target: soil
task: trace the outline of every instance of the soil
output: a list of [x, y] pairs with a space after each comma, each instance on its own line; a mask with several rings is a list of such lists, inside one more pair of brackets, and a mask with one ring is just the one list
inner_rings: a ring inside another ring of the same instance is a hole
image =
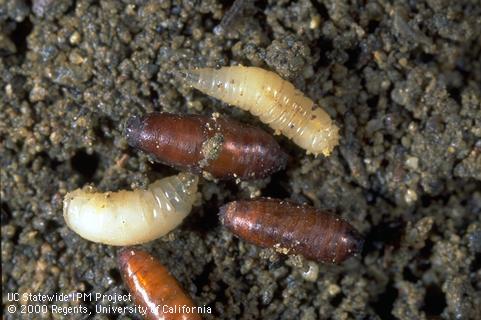
[[[0, 106], [2, 301], [4, 319], [21, 319], [20, 313], [8, 314], [6, 306], [22, 304], [8, 301], [7, 293], [83, 293], [126, 294], [115, 259], [118, 248], [85, 241], [66, 227], [62, 214], [62, 198], [69, 191], [90, 183], [103, 190], [138, 188], [177, 171], [154, 162], [128, 146], [122, 130], [128, 117], [154, 111], [209, 114], [216, 112], [273, 131], [253, 116], [189, 88], [174, 74], [187, 68], [235, 65], [258, 66], [277, 72], [326, 109], [340, 127], [340, 144], [329, 158], [311, 156], [283, 137], [275, 137], [293, 159], [285, 170], [263, 180], [248, 182], [218, 182], [203, 178], [200, 187], [202, 199], [182, 226], [163, 238], [143, 246], [167, 266], [198, 305], [212, 308], [212, 319], [481, 319], [481, 2], [468, 0], [386, 1], [301, 0], [297, 1], [245, 1], [237, 12], [217, 29], [233, 1], [148, 1], [0, 0]], [[226, 202], [258, 195], [289, 199], [332, 211], [349, 220], [367, 238], [362, 254], [339, 266], [319, 264], [250, 245], [230, 234], [218, 221], [218, 208]], [[112, 306], [108, 301], [55, 302], [60, 306], [83, 305], [99, 319], [140, 319], [139, 314], [95, 313], [96, 305]], [[85, 315], [48, 312], [42, 315], [22, 314], [23, 318], [85, 319]]]

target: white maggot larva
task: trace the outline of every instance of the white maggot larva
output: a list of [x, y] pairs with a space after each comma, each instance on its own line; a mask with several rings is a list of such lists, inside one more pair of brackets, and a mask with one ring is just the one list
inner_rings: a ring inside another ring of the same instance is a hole
[[163, 236], [178, 226], [190, 212], [197, 195], [197, 186], [198, 180], [197, 176], [187, 173], [180, 174], [161, 179], [149, 185], [146, 190], [138, 189], [130, 191], [107, 192], [103, 193], [97, 192], [91, 187], [86, 187], [72, 191], [64, 197], [64, 218], [69, 228], [87, 240], [112, 245], [133, 245], [147, 242]]
[[235, 105], [259, 117], [261, 121], [269, 125], [278, 133], [282, 133], [308, 152], [317, 155], [321, 153], [326, 156], [330, 155], [334, 147], [338, 144], [339, 136], [337, 127], [326, 112], [298, 90], [289, 82], [272, 72], [255, 67], [232, 66], [234, 67], [224, 67], [219, 69], [203, 68], [183, 72], [184, 77], [189, 84], [200, 91], [223, 101], [231, 105]]

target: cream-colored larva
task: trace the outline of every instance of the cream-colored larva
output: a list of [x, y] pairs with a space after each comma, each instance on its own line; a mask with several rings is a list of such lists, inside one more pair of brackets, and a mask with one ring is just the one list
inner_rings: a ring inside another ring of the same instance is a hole
[[129, 191], [123, 190], [116, 192], [97, 192], [91, 187], [85, 187], [71, 192], [66, 195], [64, 201], [64, 218], [68, 226], [82, 237], [90, 241], [113, 245], [133, 245], [147, 242], [163, 236], [178, 226], [190, 212], [197, 195], [197, 186], [198, 180], [197, 176], [187, 173], [180, 174], [161, 179], [149, 185], [146, 190], [140, 189]]
[[235, 105], [259, 117], [261, 121], [269, 125], [278, 133], [282, 133], [308, 152], [317, 155], [321, 153], [326, 156], [330, 155], [334, 147], [338, 144], [339, 136], [337, 127], [326, 112], [298, 90], [290, 83], [274, 73], [260, 68], [254, 67], [233, 66], [218, 69], [202, 68], [188, 71], [183, 73], [188, 83], [200, 91], [223, 101], [231, 105]]

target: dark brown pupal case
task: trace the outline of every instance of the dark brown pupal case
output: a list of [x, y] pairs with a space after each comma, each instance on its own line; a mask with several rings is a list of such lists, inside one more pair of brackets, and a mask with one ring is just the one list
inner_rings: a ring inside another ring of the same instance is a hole
[[198, 173], [205, 171], [219, 179], [230, 179], [234, 178], [247, 179], [263, 178], [285, 167], [287, 161], [287, 157], [273, 137], [261, 129], [243, 124], [227, 118], [215, 118], [198, 115], [179, 115], [164, 113], [151, 113], [141, 117], [133, 117], [128, 120], [125, 132], [129, 144], [152, 155], [160, 162], [179, 169]]
[[[177, 281], [162, 264], [147, 252], [141, 250], [130, 248], [123, 248], [118, 255], [119, 267], [124, 283], [133, 296], [135, 303], [143, 307], [147, 312], [143, 319], [154, 320], [200, 320], [201, 318], [195, 309], [195, 305], [189, 296], [185, 292]], [[176, 308], [174, 312], [169, 312], [172, 308]]]
[[309, 259], [320, 262], [337, 264], [356, 254], [361, 252], [364, 240], [360, 234], [349, 223], [334, 215], [306, 205], [301, 205], [286, 201], [264, 198], [230, 202], [220, 208], [220, 218], [223, 225], [243, 240], [262, 247], [273, 247], [277, 249], [287, 250], [287, 253], [300, 254]]

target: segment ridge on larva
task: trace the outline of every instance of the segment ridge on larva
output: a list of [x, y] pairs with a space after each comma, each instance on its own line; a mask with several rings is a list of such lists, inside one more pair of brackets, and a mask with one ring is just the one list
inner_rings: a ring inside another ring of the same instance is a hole
[[224, 67], [219, 69], [203, 68], [182, 72], [184, 79], [193, 87], [226, 103], [237, 106], [259, 117], [261, 121], [272, 127], [275, 131], [283, 134], [310, 153], [317, 155], [321, 153], [328, 157], [339, 141], [338, 128], [327, 113], [310, 99], [305, 96], [290, 83], [274, 73], [260, 68], [254, 67], [232, 66], [234, 67]]
[[131, 245], [143, 243], [153, 240], [166, 234], [178, 226], [190, 212], [197, 195], [197, 189], [198, 177], [188, 173], [180, 173], [180, 174], [158, 180], [148, 186], [147, 190], [139, 189], [129, 191], [123, 190], [115, 192], [96, 192], [94, 188], [90, 187], [75, 190], [67, 194], [64, 199], [64, 218], [69, 228], [76, 232], [82, 237], [90, 241], [113, 245]]

